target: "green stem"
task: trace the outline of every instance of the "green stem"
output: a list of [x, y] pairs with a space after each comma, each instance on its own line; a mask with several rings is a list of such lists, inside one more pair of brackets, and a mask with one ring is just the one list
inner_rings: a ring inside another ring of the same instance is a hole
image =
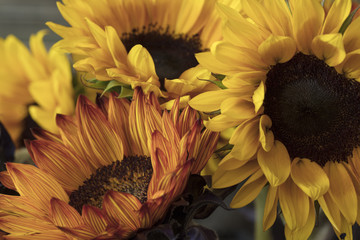
[[262, 227], [264, 209], [267, 195], [267, 191], [268, 187], [264, 187], [258, 196], [255, 200], [255, 240], [270, 240], [272, 239], [270, 231], [263, 231], [263, 225]]

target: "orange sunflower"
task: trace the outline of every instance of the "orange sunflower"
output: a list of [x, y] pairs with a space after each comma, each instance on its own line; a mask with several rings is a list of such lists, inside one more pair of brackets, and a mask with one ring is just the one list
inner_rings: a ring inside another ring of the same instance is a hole
[[231, 206], [235, 208], [242, 207], [253, 201], [264, 187], [268, 186], [263, 222], [264, 231], [272, 226], [276, 218], [278, 202], [285, 220], [285, 234], [288, 239], [307, 239], [315, 226], [315, 204], [319, 204], [329, 220], [339, 238], [352, 239], [352, 226], [355, 222], [360, 223], [360, 127], [360, 35], [358, 30], [360, 26], [360, 18], [351, 21], [350, 9], [352, 4], [350, 0], [324, 1], [312, 0], [294, 1], [272, 0], [257, 1], [243, 0], [242, 5], [245, 16], [219, 3], [219, 9], [226, 18], [223, 31], [224, 39], [212, 45], [210, 52], [197, 54], [197, 58], [200, 64], [215, 73], [227, 75], [223, 81], [224, 89], [201, 94], [190, 101], [191, 107], [206, 112], [220, 112], [204, 124], [213, 131], [221, 131], [230, 127], [236, 127], [228, 143], [234, 145], [232, 150], [221, 162], [213, 178], [215, 188], [224, 188], [237, 184], [247, 179], [232, 200]]
[[[133, 88], [140, 85], [146, 94], [150, 91], [162, 96], [169, 95], [174, 97], [188, 94], [195, 94], [206, 89], [213, 89], [215, 86], [206, 81], [197, 81], [197, 78], [206, 79], [211, 79], [210, 72], [198, 65], [194, 53], [200, 52], [208, 48], [215, 41], [221, 39], [221, 23], [219, 14], [215, 10], [214, 5], [217, 0], [180, 0], [176, 1], [158, 0], [142, 0], [136, 1], [122, 0], [118, 1], [104, 0], [89, 0], [73, 1], [65, 0], [57, 5], [61, 13], [70, 26], [68, 27], [50, 22], [46, 24], [55, 32], [63, 38], [55, 45], [82, 58], [73, 65], [75, 69], [82, 72], [90, 73], [88, 78], [95, 78], [101, 81], [117, 80], [118, 84], [129, 85]], [[218, 0], [235, 8], [240, 8], [240, 2], [232, 0]], [[168, 94], [162, 91], [166, 87]]]
[[188, 107], [179, 114], [178, 101], [170, 112], [161, 112], [155, 95], [145, 96], [141, 90], [136, 89], [132, 103], [125, 99], [119, 99], [112, 95], [98, 99], [97, 106], [81, 95], [78, 100], [75, 118], [59, 114], [56, 119], [61, 135], [55, 135], [44, 130], [33, 131], [37, 139], [27, 143], [28, 149], [37, 167], [29, 165], [12, 163], [7, 163], [7, 171], [0, 174], [0, 180], [6, 186], [17, 191], [21, 196], [0, 195], [0, 229], [8, 233], [6, 239], [71, 239], [75, 237], [79, 239], [123, 239], [132, 236], [138, 229], [149, 228], [159, 221], [164, 215], [170, 203], [182, 193], [190, 174], [198, 174], [205, 165], [216, 145], [218, 134], [207, 130], [201, 131], [201, 123], [195, 111]]

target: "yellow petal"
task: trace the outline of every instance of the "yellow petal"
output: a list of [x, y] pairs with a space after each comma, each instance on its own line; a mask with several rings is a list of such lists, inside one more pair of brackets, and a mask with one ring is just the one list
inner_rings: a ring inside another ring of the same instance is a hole
[[235, 208], [239, 208], [244, 206], [248, 204], [254, 200], [258, 195], [267, 182], [267, 180], [264, 176], [261, 170], [259, 169], [248, 179], [236, 194], [232, 200], [230, 204], [230, 207]]
[[204, 121], [204, 125], [209, 129], [213, 131], [222, 131], [231, 127], [233, 127], [237, 125], [243, 121], [238, 120], [235, 120], [224, 115], [221, 114], [212, 118], [207, 121]]
[[252, 118], [256, 115], [255, 111], [255, 107], [252, 101], [250, 101], [243, 99], [239, 97], [232, 97], [234, 98], [229, 98], [224, 100], [221, 104], [220, 109], [221, 107], [221, 114], [225, 115], [226, 116], [235, 120], [244, 120]]
[[286, 148], [279, 140], [275, 140], [274, 144], [270, 151], [268, 152], [260, 148], [258, 152], [258, 162], [261, 168], [269, 182], [273, 186], [278, 186], [286, 181], [286, 180], [290, 174], [290, 157]]
[[242, 166], [238, 168], [230, 170], [223, 170], [220, 166], [217, 170], [213, 176], [212, 181], [213, 179], [213, 187], [216, 188], [224, 188], [232, 186], [237, 184], [241, 182], [251, 175], [260, 168], [256, 161], [249, 161], [249, 162]]
[[153, 77], [158, 78], [156, 77], [155, 66], [153, 60], [148, 50], [139, 44], [138, 44], [131, 48], [131, 49], [128, 54], [128, 58], [129, 64], [139, 76], [139, 78], [145, 80], [145, 81], [151, 77]]
[[254, 92], [253, 96], [252, 97], [253, 104], [255, 105], [255, 111], [257, 114], [261, 107], [262, 107], [265, 96], [265, 86], [263, 81], [261, 81], [258, 87]]
[[293, 230], [304, 227], [307, 222], [310, 211], [310, 207], [309, 200], [308, 196], [289, 178], [286, 182], [279, 186], [279, 200], [281, 209], [286, 222], [290, 230]]
[[293, 23], [292, 21], [294, 32], [294, 36], [298, 47], [300, 51], [306, 54], [309, 54], [311, 49], [311, 43], [314, 37], [320, 33], [321, 27], [323, 23], [324, 17], [325, 15], [324, 10], [319, 1], [307, 0], [301, 1], [291, 1], [292, 10], [293, 16]]
[[193, 108], [200, 111], [209, 112], [215, 111], [220, 109], [220, 107], [223, 101], [229, 98], [233, 98], [245, 95], [248, 95], [249, 97], [253, 94], [254, 88], [255, 87], [249, 86], [243, 87], [245, 88], [237, 89], [230, 89], [211, 91], [200, 94], [195, 97], [189, 101], [189, 105]]
[[352, 2], [351, 0], [336, 0], [332, 3], [331, 7], [326, 16], [322, 31], [323, 34], [334, 33], [338, 32], [341, 26], [347, 17], [350, 13]]
[[272, 125], [272, 122], [269, 116], [266, 115], [262, 115], [260, 119], [259, 126], [259, 140], [261, 144], [263, 149], [267, 152], [269, 152], [273, 146], [274, 144], [274, 135], [272, 131], [270, 129]]
[[267, 195], [264, 211], [263, 222], [263, 231], [265, 231], [269, 229], [274, 223], [276, 219], [277, 214], [278, 198], [278, 187], [273, 187], [269, 185]]
[[311, 198], [315, 200], [327, 192], [329, 188], [329, 180], [326, 174], [322, 168], [315, 162], [310, 161], [309, 159], [303, 158], [296, 158], [292, 161], [291, 170], [291, 176], [293, 180], [297, 185], [301, 189]]
[[236, 158], [241, 161], [248, 160], [253, 157], [256, 153], [259, 147], [259, 118], [255, 118], [248, 121], [246, 121], [237, 127], [229, 141], [229, 143], [234, 145], [232, 151], [232, 155]]
[[346, 52], [351, 52], [356, 50], [360, 48], [360, 39], [358, 35], [358, 31], [360, 27], [360, 19], [359, 17], [355, 19], [351, 22], [351, 23], [346, 30], [344, 34], [343, 40]]
[[341, 228], [341, 214], [339, 209], [336, 205], [329, 193], [326, 193], [318, 199], [319, 204], [322, 209], [335, 230], [340, 230]]
[[286, 224], [285, 226], [285, 233], [286, 239], [299, 240], [308, 239], [310, 236], [315, 225], [315, 219], [316, 217], [314, 203], [310, 198], [309, 200], [310, 207], [309, 210], [310, 210], [308, 218], [305, 225], [302, 227], [297, 229], [291, 230], [290, 229]]
[[330, 187], [329, 191], [330, 195], [346, 219], [350, 224], [354, 224], [357, 216], [357, 210], [358, 202], [355, 189], [350, 176], [345, 167], [344, 163], [332, 162], [327, 162], [327, 164], [323, 167], [328, 176], [330, 181]]
[[316, 56], [320, 59], [325, 61], [329, 66], [335, 66], [341, 63], [345, 58], [346, 54], [343, 43], [343, 38], [341, 33], [334, 33], [332, 34], [320, 35], [314, 38], [311, 45], [312, 50], [315, 55]]
[[293, 38], [285, 36], [279, 36], [271, 35], [263, 42], [262, 42], [258, 49], [258, 51], [263, 61], [270, 65], [275, 65], [278, 63], [283, 63], [289, 61], [295, 54], [297, 50], [296, 43]]

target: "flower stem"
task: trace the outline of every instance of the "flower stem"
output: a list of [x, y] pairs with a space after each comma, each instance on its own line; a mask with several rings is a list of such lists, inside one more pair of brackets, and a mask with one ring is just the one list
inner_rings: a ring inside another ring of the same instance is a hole
[[272, 239], [270, 231], [265, 231], [264, 233], [263, 229], [262, 222], [264, 210], [267, 194], [267, 187], [264, 187], [258, 196], [255, 200], [255, 240], [270, 240]]

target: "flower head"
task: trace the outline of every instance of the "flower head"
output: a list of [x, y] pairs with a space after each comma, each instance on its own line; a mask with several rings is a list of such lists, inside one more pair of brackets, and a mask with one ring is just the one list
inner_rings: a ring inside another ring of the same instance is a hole
[[360, 217], [358, 206], [360, 199], [359, 170], [358, 172], [360, 143], [360, 77], [359, 66], [360, 36], [358, 30], [360, 20], [357, 18], [348, 25], [344, 23], [350, 12], [351, 0], [327, 2], [325, 8], [318, 0], [290, 1], [264, 1], [262, 5], [257, 1], [243, 0], [242, 7], [246, 17], [223, 5], [219, 5], [219, 9], [227, 18], [224, 29], [224, 40], [213, 44], [209, 53], [201, 53], [197, 55], [198, 62], [213, 72], [227, 76], [222, 82], [227, 89], [204, 93], [190, 101], [190, 105], [196, 109], [207, 112], [220, 110], [220, 114], [205, 123], [208, 128], [215, 131], [220, 131], [229, 127], [237, 127], [229, 141], [234, 146], [232, 150], [222, 161], [213, 177], [215, 187], [220, 188], [231, 186], [246, 180], [231, 202], [231, 207], [241, 207], [251, 202], [265, 185], [269, 184], [267, 199], [264, 214], [264, 229], [268, 229], [275, 221], [278, 201], [286, 222], [285, 233], [288, 239], [307, 239], [311, 233], [315, 223], [315, 212], [314, 201], [318, 202], [338, 235], [344, 233], [351, 238], [351, 227]]
[[196, 112], [188, 107], [179, 114], [178, 101], [170, 112], [162, 112], [154, 95], [146, 96], [137, 88], [131, 103], [126, 99], [119, 99], [113, 94], [108, 98], [99, 98], [96, 105], [82, 96], [78, 99], [75, 118], [58, 114], [57, 119], [60, 135], [56, 135], [43, 130], [33, 132], [38, 139], [26, 143], [29, 151], [37, 167], [12, 163], [7, 164], [7, 171], [0, 174], [0, 179], [5, 186], [19, 192], [20, 196], [16, 197], [0, 195], [0, 228], [12, 236], [29, 237], [34, 234], [45, 237], [76, 237], [80, 239], [88, 239], [98, 237], [102, 239], [127, 238], [140, 229], [151, 227], [163, 217], [170, 203], [176, 199], [183, 191], [190, 174], [198, 174], [206, 163], [215, 147], [218, 134], [206, 130], [201, 132], [201, 122], [197, 119]]
[[[204, 1], [180, 0], [181, 1], [145, 0], [135, 1], [83, 0], [81, 1], [64, 1], [58, 4], [59, 10], [70, 25], [70, 28], [54, 23], [48, 23], [49, 27], [63, 38], [56, 45], [69, 52], [81, 56], [82, 60], [76, 62], [74, 66], [76, 70], [88, 73], [99, 81], [109, 81], [114, 79], [122, 84], [130, 85], [134, 88], [140, 85], [145, 93], [153, 92], [157, 95], [165, 96], [164, 86], [172, 97], [181, 96], [213, 88], [207, 81], [196, 81], [197, 78], [210, 79], [210, 74], [206, 69], [199, 67], [194, 54], [209, 48], [210, 44], [222, 38], [221, 31], [220, 17], [214, 9], [215, 0]], [[238, 4], [231, 0], [221, 0], [226, 4], [239, 8]]]

